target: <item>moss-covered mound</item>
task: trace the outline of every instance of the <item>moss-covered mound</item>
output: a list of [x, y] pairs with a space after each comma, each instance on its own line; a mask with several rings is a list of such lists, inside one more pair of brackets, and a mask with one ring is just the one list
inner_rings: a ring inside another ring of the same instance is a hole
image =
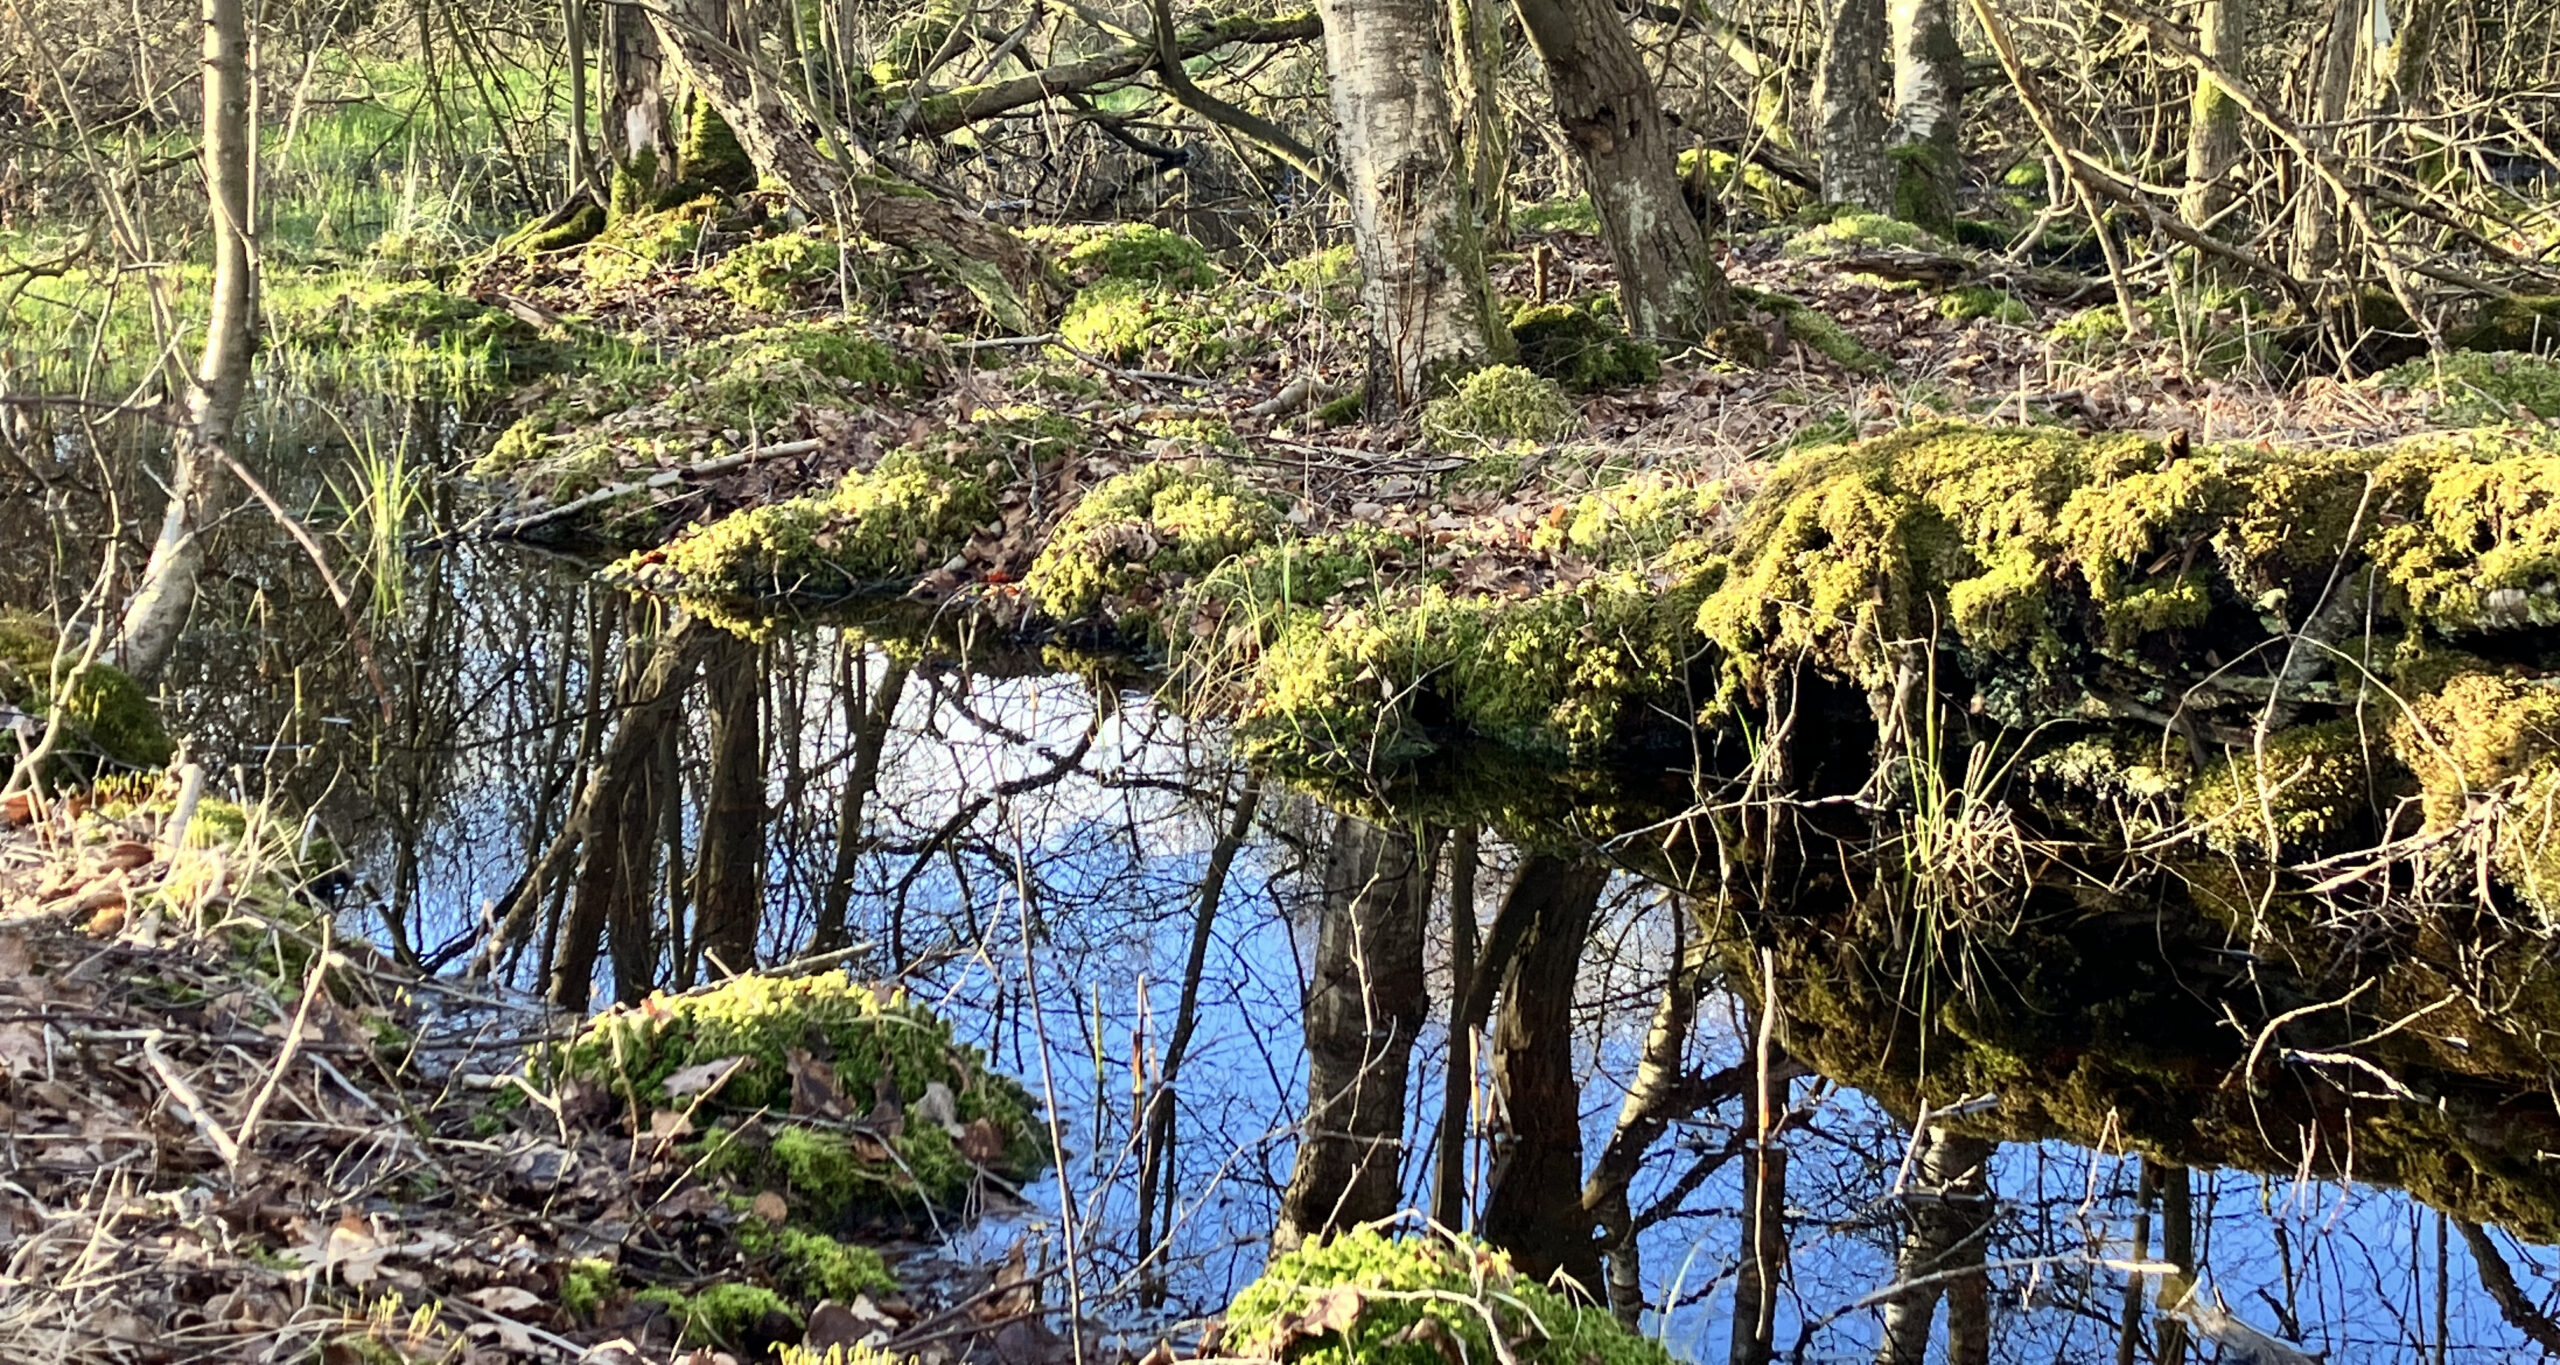
[[841, 597], [869, 588], [902, 587], [917, 574], [945, 563], [996, 510], [982, 480], [912, 450], [898, 450], [883, 456], [872, 469], [849, 472], [829, 491], [751, 507], [688, 529], [660, 549], [636, 554], [615, 565], [612, 574], [661, 591], [735, 596]]
[[1518, 347], [1521, 365], [1562, 385], [1568, 392], [1585, 393], [1652, 382], [1661, 376], [1660, 354], [1652, 346], [1632, 339], [1619, 327], [1590, 308], [1564, 303], [1526, 306], [1513, 315], [1509, 325]]
[[1789, 238], [1783, 248], [1789, 256], [1820, 259], [1868, 251], [1902, 249], [1954, 255], [1956, 248], [1922, 226], [1888, 216], [1854, 210], [1842, 212]]
[[1092, 616], [1109, 604], [1116, 615], [1146, 617], [1160, 594], [1270, 540], [1281, 523], [1282, 509], [1272, 497], [1245, 488], [1220, 466], [1155, 462], [1113, 477], [1086, 494], [1056, 528], [1024, 582], [1024, 591], [1052, 618], [1069, 621]]
[[59, 712], [68, 732], [58, 751], [75, 760], [81, 756], [128, 768], [152, 768], [168, 763], [175, 748], [155, 709], [132, 678], [110, 665], [95, 661], [82, 668], [78, 650], [66, 653], [51, 623], [28, 612], [0, 610], [0, 703], [43, 721]]
[[1461, 451], [1518, 444], [1545, 445], [1560, 440], [1579, 426], [1580, 418], [1558, 382], [1519, 365], [1492, 365], [1463, 377], [1448, 393], [1425, 403], [1420, 421], [1421, 435], [1437, 448]]
[[751, 329], [661, 359], [598, 367], [540, 398], [500, 436], [472, 470], [480, 478], [505, 478], [538, 501], [564, 501], [609, 484], [791, 438], [807, 410], [877, 401], [922, 384], [923, 366], [850, 320], [832, 318]]
[[695, 278], [698, 287], [721, 294], [743, 308], [765, 313], [782, 313], [794, 306], [804, 285], [833, 278], [846, 254], [841, 244], [809, 230], [791, 230], [756, 239], [729, 252]]
[[2428, 828], [2446, 832], [2470, 822], [2481, 830], [2481, 844], [2501, 881], [2543, 916], [2547, 925], [2560, 925], [2560, 677], [2539, 677], [2474, 662], [2418, 696], [2389, 730], [2391, 746], [2418, 781]]
[[407, 396], [427, 393], [462, 395], [485, 391], [502, 382], [560, 368], [572, 359], [577, 349], [567, 336], [540, 328], [508, 312], [421, 280], [397, 281], [359, 280], [328, 289], [287, 289], [271, 301], [281, 363], [299, 379]]
[[1515, 1360], [1522, 1365], [1669, 1365], [1671, 1358], [1659, 1343], [1623, 1328], [1605, 1309], [1583, 1306], [1514, 1272], [1506, 1255], [1464, 1237], [1435, 1234], [1395, 1238], [1375, 1227], [1361, 1227], [1281, 1255], [1229, 1305], [1223, 1339], [1230, 1355], [1311, 1365], [1446, 1365], [1451, 1361]]
[[[822, 1227], [853, 1214], [883, 1212], [920, 1199], [944, 1206], [959, 1200], [981, 1171], [1018, 1181], [1046, 1164], [1033, 1124], [1033, 1102], [1017, 1083], [988, 1071], [980, 1053], [953, 1040], [949, 1023], [906, 1001], [832, 972], [803, 977], [744, 976], [700, 992], [665, 996], [599, 1016], [576, 1038], [538, 1053], [528, 1065], [546, 1083], [584, 1082], [598, 1087], [646, 1124], [657, 1111], [685, 1112], [701, 1135], [689, 1145], [707, 1171], [731, 1179], [742, 1195], [769, 1189], [784, 1195], [791, 1209]], [[768, 1251], [793, 1263], [803, 1278], [858, 1275], [868, 1267], [811, 1260], [823, 1247], [777, 1239]]]

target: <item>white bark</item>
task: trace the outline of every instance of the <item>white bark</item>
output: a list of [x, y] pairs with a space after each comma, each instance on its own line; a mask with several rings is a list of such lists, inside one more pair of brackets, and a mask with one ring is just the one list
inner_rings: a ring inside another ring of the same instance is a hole
[[222, 468], [248, 385], [254, 312], [255, 261], [250, 209], [253, 138], [248, 94], [247, 37], [242, 0], [204, 0], [204, 145], [202, 158], [211, 209], [214, 268], [213, 293], [205, 344], [189, 395], [188, 423], [177, 441], [164, 517], [143, 576], [127, 606], [114, 652], [117, 663], [140, 680], [153, 679], [164, 667], [194, 599], [204, 557], [203, 537], [227, 485]]
[[1885, 158], [1885, 121], [1877, 93], [1882, 82], [1886, 26], [1884, 0], [1838, 0], [1820, 59], [1815, 90], [1823, 198], [1875, 212], [1890, 211], [1892, 187]]
[[1508, 347], [1508, 335], [1496, 315], [1455, 139], [1437, 7], [1426, 0], [1321, 0], [1329, 85], [1372, 331], [1369, 402], [1373, 411], [1392, 414], [1429, 396], [1433, 385], [1497, 359]]
[[1894, 70], [1892, 144], [1895, 173], [1894, 216], [1943, 231], [1952, 228], [1961, 162], [1958, 142], [1964, 56], [1955, 34], [1950, 0], [1888, 0], [1888, 19]]

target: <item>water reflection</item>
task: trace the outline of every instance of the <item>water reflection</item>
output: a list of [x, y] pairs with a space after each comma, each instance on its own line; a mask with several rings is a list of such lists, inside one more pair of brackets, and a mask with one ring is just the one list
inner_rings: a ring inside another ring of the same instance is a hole
[[[1068, 1159], [1015, 1210], [956, 1234], [958, 1254], [993, 1257], [1027, 1231], [1075, 1262], [1087, 1310], [1129, 1328], [1215, 1312], [1277, 1244], [1410, 1209], [1481, 1232], [1540, 1274], [1563, 1273], [1699, 1360], [2155, 1360], [2241, 1358], [2253, 1331], [2330, 1360], [2512, 1359], [2560, 1342], [2549, 1317], [2560, 1225], [2548, 955], [2538, 940], [2416, 915], [2339, 925], [2241, 867], [2044, 867], [1999, 916], [1922, 924], [1860, 837], [1815, 829], [1780, 860], [1713, 851], [1775, 845], [1766, 814], [1663, 825], [1650, 774], [1463, 781], [1385, 801], [1323, 800], [1237, 768], [1215, 737], [1110, 681], [934, 619], [765, 624], [752, 635], [593, 587], [580, 565], [456, 544], [408, 558], [401, 609], [372, 628], [394, 706], [383, 719], [337, 614], [289, 545], [241, 520], [173, 680], [178, 724], [233, 785], [293, 799], [354, 857], [351, 903], [403, 957], [581, 1008], [812, 956], [906, 984], [1045, 1098]], [[292, 506], [319, 507], [347, 444], [311, 437], [275, 482]], [[14, 601], [41, 601], [52, 570], [9, 581]]]

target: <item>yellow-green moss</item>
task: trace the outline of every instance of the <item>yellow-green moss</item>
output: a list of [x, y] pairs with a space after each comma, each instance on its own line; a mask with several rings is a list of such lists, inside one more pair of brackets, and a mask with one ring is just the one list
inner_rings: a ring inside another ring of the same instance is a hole
[[2386, 390], [2432, 394], [2441, 402], [2434, 415], [2449, 426], [2470, 426], [2560, 418], [2560, 362], [2532, 353], [2456, 351], [2441, 357], [2414, 359], [2384, 373], [2374, 381]]
[[551, 228], [527, 234], [516, 240], [513, 247], [521, 253], [530, 256], [565, 250], [582, 245], [599, 235], [608, 225], [609, 215], [607, 207], [588, 199], [576, 207], [567, 218]]
[[601, 290], [617, 288], [640, 281], [664, 268], [691, 260], [700, 246], [705, 228], [720, 213], [721, 201], [713, 196], [703, 196], [673, 207], [619, 217], [578, 250], [579, 269], [590, 287]]
[[797, 1301], [808, 1303], [829, 1299], [847, 1302], [864, 1293], [886, 1293], [898, 1287], [880, 1253], [868, 1247], [847, 1244], [827, 1235], [791, 1225], [774, 1226], [751, 1214], [736, 1225], [735, 1240], [741, 1253], [771, 1276], [778, 1288]]
[[1514, 206], [1510, 218], [1515, 233], [1525, 235], [1564, 233], [1596, 235], [1601, 231], [1598, 215], [1588, 194], [1579, 194], [1569, 197]]
[[1630, 567], [1646, 564], [1682, 543], [1708, 536], [1726, 505], [1726, 487], [1722, 482], [1692, 483], [1664, 475], [1642, 475], [1590, 494], [1576, 501], [1562, 518], [1549, 521], [1532, 534], [1533, 547], [1550, 551], [1568, 549], [1608, 564]]
[[[1296, 1365], [1447, 1365], [1450, 1360], [1487, 1361], [1508, 1357], [1526, 1365], [1669, 1365], [1671, 1358], [1659, 1343], [1621, 1327], [1605, 1309], [1582, 1306], [1514, 1272], [1506, 1255], [1465, 1237], [1435, 1233], [1397, 1239], [1374, 1227], [1361, 1227], [1280, 1255], [1228, 1306], [1223, 1337], [1230, 1354], [1286, 1360]], [[1350, 1321], [1332, 1330], [1306, 1335], [1297, 1326], [1322, 1297]], [[1496, 1348], [1488, 1315], [1503, 1335], [1502, 1350]]]
[[1874, 213], [1852, 211], [1840, 213], [1789, 238], [1783, 249], [1788, 256], [1822, 258], [1884, 248], [1928, 251], [1944, 254], [1953, 253], [1954, 248], [1934, 233], [1914, 223]]
[[2545, 916], [2560, 917], [2560, 678], [2519, 676], [2483, 667], [2454, 673], [2441, 684], [2412, 698], [2411, 709], [2391, 726], [2392, 748], [2420, 782], [2425, 817], [2431, 830], [2451, 827], [2493, 799], [2500, 805], [2490, 835], [2500, 878]]
[[2372, 555], [2413, 621], [2446, 634], [2560, 625], [2560, 455], [2490, 443], [2456, 443], [2417, 444], [2403, 448], [2379, 469], [2375, 480], [2395, 506], [2373, 544]]
[[1205, 289], [1218, 283], [1219, 273], [1205, 250], [1194, 239], [1150, 224], [1128, 221], [1093, 229], [1052, 229], [1052, 235], [1071, 244], [1064, 253], [1063, 263], [1079, 284], [1105, 278], [1129, 280], [1187, 290]]
[[1941, 297], [1936, 308], [1940, 315], [1951, 320], [1963, 321], [1986, 318], [2005, 323], [2023, 325], [2033, 321], [2033, 313], [2024, 304], [2004, 290], [1980, 286], [1964, 286], [1951, 291]]
[[509, 313], [425, 282], [357, 280], [321, 290], [274, 288], [268, 301], [281, 365], [301, 379], [405, 396], [427, 393], [463, 394], [487, 388], [503, 380], [559, 367], [571, 358], [571, 348]]
[[838, 243], [805, 231], [794, 230], [753, 241], [730, 252], [696, 277], [698, 287], [725, 295], [740, 306], [768, 313], [785, 312], [795, 303], [796, 286], [808, 281], [832, 277], [842, 253]]
[[[608, 1010], [571, 1041], [541, 1050], [528, 1065], [546, 1083], [575, 1078], [594, 1083], [641, 1112], [695, 1103], [666, 1095], [667, 1077], [703, 1063], [744, 1057], [738, 1072], [694, 1109], [698, 1121], [793, 1112], [791, 1053], [800, 1049], [829, 1066], [849, 1108], [867, 1113], [879, 1079], [886, 1075], [911, 1107], [906, 1131], [894, 1142], [897, 1161], [884, 1160], [839, 1131], [766, 1124], [734, 1133], [710, 1124], [695, 1146], [711, 1173], [737, 1176], [750, 1188], [777, 1183], [822, 1218], [908, 1194], [947, 1203], [966, 1189], [974, 1173], [943, 1128], [914, 1114], [912, 1106], [937, 1083], [953, 1093], [960, 1123], [985, 1120], [1005, 1148], [995, 1165], [1011, 1176], [1027, 1175], [1045, 1163], [1032, 1126], [1032, 1101], [1019, 1084], [987, 1070], [982, 1053], [955, 1040], [948, 1023], [899, 994], [886, 996], [838, 971], [801, 977], [742, 976], [705, 992], [653, 996], [638, 1008]], [[864, 1267], [804, 1243], [801, 1263], [811, 1273], [860, 1273]]]
[[2383, 756], [2380, 732], [2351, 718], [2279, 731], [2267, 737], [2263, 759], [2250, 750], [2237, 751], [2206, 769], [2188, 789], [2186, 816], [2203, 828], [2206, 843], [2217, 850], [2299, 858], [2335, 850], [2348, 833], [2366, 825], [2376, 798], [2375, 767]]
[[1105, 481], [1076, 504], [1054, 532], [1023, 582], [1026, 593], [1051, 617], [1070, 620], [1093, 615], [1113, 598], [1122, 612], [1146, 607], [1126, 599], [1143, 591], [1150, 596], [1268, 541], [1280, 526], [1281, 508], [1272, 498], [1245, 488], [1215, 464], [1189, 468], [1168, 461], [1141, 466]]
[[582, 1258], [570, 1262], [562, 1271], [559, 1292], [559, 1303], [563, 1312], [578, 1322], [590, 1321], [620, 1287], [618, 1270], [612, 1262], [596, 1258]]
[[1561, 384], [1568, 392], [1585, 393], [1652, 382], [1661, 376], [1660, 353], [1652, 346], [1632, 339], [1624, 331], [1589, 309], [1563, 303], [1525, 306], [1512, 316], [1509, 325], [1519, 349], [1520, 365]]
[[1058, 335], [1069, 348], [1123, 364], [1148, 360], [1184, 373], [1203, 372], [1228, 360], [1242, 345], [1217, 293], [1186, 292], [1145, 280], [1106, 276], [1076, 292], [1058, 326]]
[[1522, 442], [1541, 446], [1559, 441], [1579, 427], [1582, 419], [1556, 382], [1518, 365], [1495, 365], [1460, 378], [1450, 393], [1425, 403], [1419, 426], [1424, 437], [1438, 448], [1455, 449]]
[[1790, 296], [1776, 292], [1737, 287], [1735, 297], [1771, 315], [1791, 339], [1851, 373], [1880, 375], [1892, 367], [1888, 358], [1866, 346], [1831, 317]]
[[1738, 195], [1738, 200], [1767, 220], [1785, 219], [1805, 207], [1807, 191], [1754, 161], [1745, 161], [1724, 150], [1693, 148], [1679, 152], [1675, 165], [1683, 183], [1701, 197], [1721, 198]]
[[51, 718], [58, 710], [69, 734], [61, 752], [75, 756], [85, 749], [110, 763], [123, 767], [150, 768], [167, 764], [175, 748], [151, 702], [129, 676], [111, 665], [95, 661], [82, 669], [78, 650], [65, 650], [50, 622], [30, 613], [0, 609], [0, 701], [38, 718]]
[[771, 1289], [754, 1285], [728, 1283], [712, 1285], [690, 1296], [670, 1289], [645, 1289], [634, 1296], [637, 1301], [663, 1306], [677, 1325], [680, 1345], [740, 1349], [750, 1332], [774, 1316], [787, 1318], [796, 1326], [802, 1319]]
[[688, 118], [678, 148], [679, 178], [698, 182], [736, 194], [755, 187], [758, 171], [734, 132], [709, 101], [698, 92], [693, 96]]
[[995, 514], [994, 502], [978, 479], [909, 451], [893, 451], [870, 470], [851, 471], [829, 492], [746, 509], [685, 531], [661, 550], [625, 560], [616, 571], [645, 584], [685, 591], [743, 595], [837, 596], [900, 582], [944, 562]]

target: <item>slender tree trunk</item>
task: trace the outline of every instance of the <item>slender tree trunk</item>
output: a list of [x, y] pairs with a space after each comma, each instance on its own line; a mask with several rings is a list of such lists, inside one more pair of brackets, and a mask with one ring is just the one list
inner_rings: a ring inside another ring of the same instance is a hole
[[1316, 957], [1304, 1009], [1308, 1062], [1308, 1101], [1292, 1176], [1283, 1196], [1273, 1240], [1275, 1251], [1291, 1250], [1313, 1236], [1391, 1215], [1402, 1205], [1400, 1172], [1408, 1071], [1413, 1039], [1427, 1011], [1422, 945], [1428, 892], [1425, 852], [1412, 832], [1345, 815], [1338, 817], [1327, 860]]
[[[621, 719], [571, 818], [580, 836], [582, 858], [549, 969], [545, 996], [557, 1007], [583, 1010], [590, 994], [600, 942], [609, 926], [652, 920], [659, 785], [655, 778], [661, 728], [673, 723], [697, 662], [699, 632], [707, 629], [688, 619], [656, 638], [641, 665], [618, 687]], [[632, 984], [617, 971], [618, 994]]]
[[1607, 876], [1606, 868], [1540, 854], [1524, 859], [1508, 897], [1528, 907], [1531, 929], [1503, 972], [1502, 1003], [1495, 1027], [1493, 1068], [1503, 1111], [1479, 1230], [1489, 1243], [1508, 1250], [1524, 1272], [1542, 1282], [1560, 1270], [1597, 1297], [1601, 1291], [1599, 1250], [1583, 1200], [1580, 1090], [1574, 1070], [1572, 1011], [1582, 954]]
[[1878, 96], [1883, 79], [1886, 32], [1886, 0], [1838, 0], [1819, 62], [1814, 95], [1824, 199], [1881, 214], [1892, 209], [1893, 186], [1885, 153], [1886, 123]]
[[1499, 74], [1504, 54], [1502, 15], [1498, 0], [1449, 0], [1450, 29], [1458, 49], [1453, 68], [1460, 145], [1479, 222], [1487, 245], [1500, 246], [1510, 241], [1507, 182], [1511, 142], [1508, 122], [1502, 115], [1498, 95]]
[[[854, 759], [839, 802], [834, 858], [809, 949], [812, 954], [841, 950], [851, 944], [848, 919], [854, 876], [860, 856], [868, 846], [866, 811], [869, 798], [878, 789], [883, 751], [911, 670], [909, 661], [896, 653], [886, 654], [882, 674], [867, 708], [848, 689], [847, 719], [854, 732]], [[852, 666], [858, 669], [868, 667], [858, 656]]]
[[[2321, 47], [2312, 102], [2312, 126], [2306, 133], [2323, 149], [2334, 152], [2352, 104], [2361, 20], [2370, 12], [2370, 0], [2337, 0]], [[2335, 271], [2340, 255], [2338, 204], [2327, 182], [2314, 178], [2300, 190], [2300, 207], [2295, 225], [2293, 272], [2314, 281]]]
[[[2181, 213], [2191, 225], [2207, 232], [2235, 198], [2228, 176], [2241, 151], [2241, 110], [2218, 83], [2199, 76], [2191, 99], [2185, 188], [2181, 198]], [[2198, 47], [2227, 69], [2237, 70], [2245, 54], [2247, 15], [2245, 0], [2205, 0], [2198, 22]]]
[[1656, 92], [1615, 5], [1606, 0], [1514, 0], [1528, 34], [1546, 68], [1557, 116], [1584, 170], [1617, 271], [1621, 308], [1635, 336], [1674, 343], [1692, 341], [1733, 314], [1730, 290], [1680, 187], [1674, 154]]
[[1394, 416], [1457, 377], [1510, 355], [1512, 348], [1485, 272], [1466, 171], [1459, 160], [1444, 73], [1439, 10], [1430, 0], [1320, 0], [1329, 88], [1371, 329], [1367, 404], [1375, 415]]
[[[1905, 1201], [1909, 1221], [1897, 1256], [1896, 1281], [1907, 1283], [1984, 1264], [1984, 1231], [1994, 1209], [1986, 1174], [1995, 1143], [1934, 1125], [1926, 1130]], [[1987, 1282], [1979, 1275], [1969, 1275], [1903, 1294], [1886, 1302], [1879, 1365], [1925, 1365], [1936, 1307], [1942, 1295], [1948, 1303], [1948, 1365], [1981, 1365], [1987, 1354]]]
[[1466, 1210], [1466, 1159], [1476, 1079], [1477, 1021], [1465, 1017], [1466, 1003], [1473, 991], [1478, 935], [1475, 884], [1479, 869], [1480, 830], [1472, 822], [1453, 831], [1450, 844], [1448, 901], [1450, 925], [1451, 995], [1448, 1017], [1448, 1055], [1431, 1200], [1431, 1216], [1446, 1229], [1464, 1230]]
[[211, 214], [214, 275], [206, 340], [189, 395], [188, 422], [175, 444], [167, 507], [147, 565], [124, 614], [113, 654], [117, 663], [139, 680], [154, 680], [165, 665], [193, 603], [204, 560], [203, 538], [228, 487], [224, 469], [251, 372], [256, 272], [251, 204], [254, 143], [247, 62], [248, 38], [242, 0], [203, 0], [203, 159]]
[[756, 965], [762, 903], [765, 803], [759, 646], [721, 631], [711, 638], [702, 656], [709, 724], [710, 764], [699, 850], [696, 857], [695, 949], [708, 965], [707, 980], [746, 972]]
[[1753, 1135], [1744, 1148], [1741, 1166], [1740, 1245], [1728, 1349], [1729, 1365], [1767, 1365], [1774, 1353], [1777, 1298], [1783, 1284], [1789, 1249], [1785, 1213], [1787, 1193], [1787, 1151], [1774, 1140], [1774, 1130], [1788, 1102], [1789, 1083], [1775, 1081], [1764, 1098], [1758, 1085], [1745, 1086], [1744, 1130]]
[[1953, 233], [1962, 168], [1959, 134], [1964, 68], [1962, 51], [1955, 32], [1951, 0], [1889, 0], [1887, 7], [1894, 64], [1894, 112], [1891, 132], [1895, 217], [1944, 233]]
[[572, 196], [581, 193], [593, 196], [596, 190], [592, 147], [589, 136], [587, 100], [588, 96], [587, 13], [583, 0], [563, 0], [569, 90], [568, 94], [569, 132], [569, 182]]

